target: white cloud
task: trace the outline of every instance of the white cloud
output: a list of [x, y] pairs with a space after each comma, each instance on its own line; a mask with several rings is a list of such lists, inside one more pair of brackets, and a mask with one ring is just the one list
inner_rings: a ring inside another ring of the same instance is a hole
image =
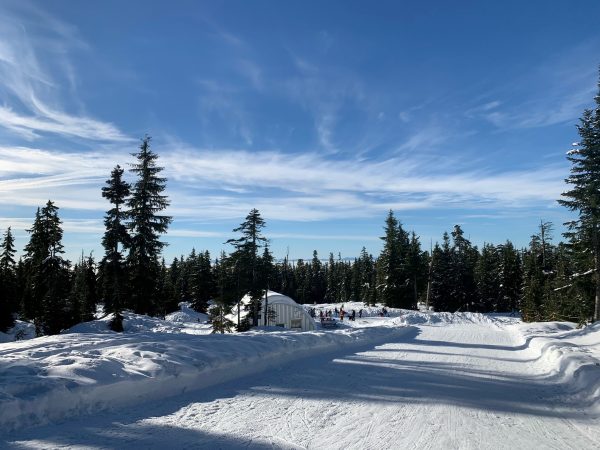
[[589, 55], [597, 53], [600, 46], [600, 40], [588, 41], [546, 60], [517, 78], [512, 78], [509, 83], [495, 88], [488, 93], [495, 100], [489, 100], [466, 111], [465, 116], [472, 118], [481, 118], [501, 129], [513, 129], [542, 127], [574, 121], [580, 116], [584, 108], [590, 107], [597, 88], [597, 62], [589, 60]]
[[[52, 17], [26, 2], [21, 4], [5, 3], [0, 6], [0, 99], [0, 125], [28, 140], [39, 138], [43, 133], [51, 133], [56, 135], [103, 141], [130, 141], [115, 125], [92, 118], [81, 112], [70, 113], [65, 111], [66, 103], [77, 104], [75, 93], [76, 77], [69, 55], [73, 49], [85, 49], [86, 45], [78, 36], [74, 28]], [[69, 88], [65, 94], [65, 86]]]
[[[415, 154], [379, 161], [364, 161], [353, 159], [336, 160], [317, 154], [301, 154], [291, 155], [273, 151], [261, 152], [204, 150], [179, 145], [175, 148], [156, 148], [168, 179], [167, 193], [172, 203], [167, 213], [175, 217], [217, 220], [243, 217], [254, 206], [270, 219], [304, 221], [351, 218], [366, 218], [380, 215], [389, 209], [403, 211], [448, 208], [479, 209], [493, 207], [521, 208], [553, 202], [563, 189], [564, 170], [553, 167], [498, 173], [471, 169], [465, 164], [456, 164], [451, 170], [438, 164], [438, 170], [431, 169], [440, 158]], [[116, 163], [126, 168], [132, 157], [123, 161], [123, 153], [115, 151], [82, 153], [73, 153], [21, 147], [0, 147], [0, 205], [24, 205], [34, 207], [42, 205], [50, 198], [62, 209], [105, 211], [107, 204], [99, 191]]]

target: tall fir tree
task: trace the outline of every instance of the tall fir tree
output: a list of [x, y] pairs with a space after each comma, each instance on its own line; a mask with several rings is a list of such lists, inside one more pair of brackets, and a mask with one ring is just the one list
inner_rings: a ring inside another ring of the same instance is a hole
[[97, 293], [95, 265], [92, 255], [90, 255], [86, 258], [82, 255], [80, 260], [74, 267], [72, 273], [71, 289], [68, 308], [73, 323], [83, 322], [93, 320], [97, 302]]
[[105, 250], [105, 254], [100, 264], [101, 290], [105, 312], [114, 314], [110, 326], [115, 331], [122, 331], [122, 317], [121, 313], [127, 297], [127, 291], [128, 279], [123, 255], [123, 251], [130, 241], [126, 225], [127, 212], [124, 208], [130, 192], [130, 186], [123, 178], [124, 169], [117, 165], [112, 171], [110, 176], [102, 190], [102, 196], [108, 200], [113, 207], [107, 211], [104, 220], [106, 230], [102, 240], [102, 244]]
[[541, 221], [538, 234], [532, 235], [529, 247], [523, 257], [523, 273], [524, 283], [521, 310], [523, 320], [530, 322], [535, 321], [549, 320], [549, 318], [556, 318], [557, 313], [554, 292], [554, 280], [556, 276], [555, 263], [555, 248], [551, 245], [552, 237], [551, 233], [552, 223]]
[[131, 189], [131, 194], [127, 201], [129, 222], [128, 226], [130, 234], [127, 262], [129, 272], [131, 308], [137, 313], [148, 314], [156, 314], [158, 310], [158, 283], [160, 272], [160, 258], [161, 250], [166, 244], [160, 240], [160, 235], [166, 233], [172, 217], [158, 214], [169, 206], [168, 197], [162, 194], [166, 187], [166, 178], [161, 177], [162, 167], [157, 166], [158, 155], [150, 149], [150, 137], [146, 136], [141, 142], [138, 153], [131, 154], [137, 159], [130, 171], [138, 177]]
[[499, 305], [498, 310], [516, 312], [520, 307], [520, 301], [522, 294], [523, 275], [522, 274], [522, 263], [519, 251], [517, 251], [512, 243], [507, 240], [505, 244], [498, 246], [498, 251], [500, 255], [500, 269], [499, 271], [501, 284], [500, 289]]
[[600, 80], [598, 86], [598, 92], [595, 98], [595, 107], [584, 111], [577, 128], [580, 138], [578, 145], [572, 150], [568, 152], [567, 159], [572, 163], [570, 176], [564, 181], [572, 187], [563, 193], [559, 203], [578, 214], [577, 219], [567, 223], [568, 231], [564, 234], [576, 251], [580, 253], [589, 252], [593, 257], [593, 275], [595, 287], [594, 296], [593, 320], [596, 321], [600, 320]]
[[313, 257], [311, 261], [309, 275], [310, 279], [309, 296], [308, 302], [313, 304], [322, 303], [325, 296], [325, 279], [323, 267], [318, 255], [317, 250], [313, 250]]
[[161, 262], [157, 290], [157, 314], [163, 318], [168, 314], [177, 311], [179, 308], [179, 304], [171, 278], [169, 271], [163, 258]]
[[393, 211], [390, 210], [386, 219], [384, 228], [385, 234], [381, 239], [383, 240], [383, 248], [378, 259], [377, 268], [379, 278], [377, 286], [380, 301], [389, 307], [406, 307], [410, 306], [410, 290], [409, 285], [410, 281], [407, 276], [406, 269], [406, 256], [408, 244], [408, 236], [394, 215]]
[[198, 254], [191, 262], [190, 284], [191, 288], [191, 296], [192, 300], [191, 305], [193, 309], [206, 314], [209, 300], [215, 296], [215, 283], [211, 265], [211, 259], [209, 251], [205, 251]]
[[259, 284], [266, 288], [273, 289], [277, 284], [277, 276], [274, 262], [274, 258], [271, 252], [267, 243], [264, 247], [263, 252], [259, 260], [259, 273], [260, 277]]
[[4, 234], [0, 249], [0, 331], [5, 332], [14, 325], [15, 321], [14, 316], [18, 309], [17, 294], [17, 283], [16, 266], [14, 257], [15, 253], [14, 238], [9, 226]]
[[426, 254], [421, 249], [419, 238], [414, 231], [411, 234], [410, 241], [406, 258], [406, 271], [412, 293], [412, 302], [411, 307], [416, 309], [420, 293], [425, 289], [427, 282], [427, 271], [428, 267]]
[[37, 334], [55, 334], [73, 324], [71, 316], [68, 312], [69, 281], [69, 262], [64, 260], [60, 255], [64, 253], [62, 242], [63, 232], [58, 214], [58, 209], [50, 199], [43, 208], [37, 210], [32, 228], [27, 231], [31, 234], [29, 242], [25, 247], [26, 283], [24, 298], [25, 298], [23, 312], [30, 319], [35, 321]]
[[234, 246], [235, 250], [232, 256], [235, 262], [240, 282], [240, 287], [244, 292], [249, 293], [251, 298], [252, 320], [253, 326], [257, 326], [260, 306], [260, 302], [265, 286], [261, 286], [260, 280], [264, 278], [260, 272], [261, 268], [259, 250], [267, 244], [267, 240], [261, 233], [266, 224], [264, 220], [257, 209], [252, 209], [246, 217], [244, 222], [232, 231], [241, 233], [242, 237], [229, 239], [226, 243]]
[[451, 275], [452, 285], [449, 295], [449, 311], [453, 311], [461, 309], [469, 309], [469, 305], [473, 305], [476, 299], [475, 268], [479, 254], [476, 247], [473, 247], [470, 241], [464, 237], [464, 233], [459, 225], [455, 225], [451, 234], [453, 240], [451, 264]]
[[454, 307], [451, 293], [454, 287], [453, 272], [452, 274], [453, 267], [452, 252], [450, 244], [450, 237], [448, 233], [444, 232], [441, 247], [437, 242], [434, 248], [432, 254], [431, 264], [430, 289], [428, 306], [432, 307], [437, 311], [449, 311]]
[[325, 301], [328, 303], [333, 303], [338, 301], [339, 295], [339, 290], [338, 271], [336, 267], [336, 264], [333, 253], [330, 253], [327, 265], [326, 284]]
[[495, 246], [491, 244], [484, 244], [475, 268], [475, 274], [477, 290], [477, 300], [474, 306], [476, 307], [470, 309], [480, 312], [498, 312], [500, 309], [501, 289], [502, 282], [500, 270], [501, 266], [500, 254]]

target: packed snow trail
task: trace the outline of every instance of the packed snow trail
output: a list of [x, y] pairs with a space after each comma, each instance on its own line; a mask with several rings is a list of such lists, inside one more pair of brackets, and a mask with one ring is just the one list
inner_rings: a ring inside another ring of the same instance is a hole
[[112, 413], [107, 412], [59, 424], [15, 432], [5, 437], [0, 447], [31, 448], [234, 448], [429, 449], [529, 449], [585, 449], [600, 448], [600, 430], [596, 420], [572, 405], [560, 400], [566, 393], [565, 388], [548, 373], [518, 335], [503, 327], [477, 324], [454, 324], [443, 326], [421, 326], [389, 343], [302, 359], [275, 369], [178, 397]]

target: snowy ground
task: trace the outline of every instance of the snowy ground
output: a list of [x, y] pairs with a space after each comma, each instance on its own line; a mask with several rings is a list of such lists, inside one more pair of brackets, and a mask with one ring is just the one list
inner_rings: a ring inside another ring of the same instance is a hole
[[[207, 335], [208, 328], [187, 310], [161, 321], [130, 315], [127, 334], [107, 333], [99, 320], [64, 335], [0, 344], [0, 448], [301, 448], [466, 448], [470, 449], [497, 448], [600, 448], [600, 325], [578, 330], [568, 323], [525, 324], [511, 317], [391, 311], [389, 319], [374, 314], [343, 325], [337, 330], [302, 333], [286, 332], [256, 332], [223, 336]], [[108, 410], [107, 400], [119, 406]]]

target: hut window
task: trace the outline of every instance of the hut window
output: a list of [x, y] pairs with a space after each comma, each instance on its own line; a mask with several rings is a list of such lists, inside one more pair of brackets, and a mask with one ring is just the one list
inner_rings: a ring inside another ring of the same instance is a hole
[[292, 329], [297, 328], [302, 328], [302, 319], [291, 319], [291, 327]]

